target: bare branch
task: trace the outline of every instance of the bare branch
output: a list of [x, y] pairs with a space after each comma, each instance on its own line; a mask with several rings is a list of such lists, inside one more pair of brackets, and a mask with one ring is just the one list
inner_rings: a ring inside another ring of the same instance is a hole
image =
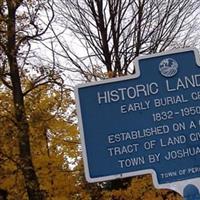
[[[91, 0], [68, 0], [70, 1], [59, 0], [59, 4], [56, 5], [57, 13], [63, 21], [61, 22], [67, 22], [66, 26], [82, 45], [83, 48], [85, 48], [88, 55], [88, 60], [83, 62], [90, 64], [91, 72], [96, 62], [100, 62], [98, 66], [104, 65], [105, 70], [103, 71], [111, 72], [112, 76], [115, 76], [127, 73], [129, 67], [134, 58], [141, 54], [148, 54], [162, 51], [173, 46], [176, 40], [183, 38], [183, 35], [187, 35], [191, 33], [189, 24], [191, 23], [191, 20], [197, 20], [193, 13], [197, 13], [200, 3], [198, 0], [172, 0], [168, 1], [160, 0], [117, 0], [115, 1], [111, 0], [105, 1], [101, 0], [97, 1]], [[63, 38], [57, 36], [57, 40], [62, 47], [63, 53], [66, 53], [66, 57], [77, 69], [77, 60], [81, 60], [77, 53], [69, 50], [68, 45], [63, 46]], [[84, 64], [78, 67], [80, 73], [84, 74], [88, 69]], [[74, 57], [69, 57], [69, 51]], [[190, 37], [186, 36], [185, 39]]]

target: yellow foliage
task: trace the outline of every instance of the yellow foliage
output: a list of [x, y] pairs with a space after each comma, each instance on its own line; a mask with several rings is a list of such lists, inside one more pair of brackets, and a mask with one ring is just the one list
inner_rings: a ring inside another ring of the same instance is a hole
[[[74, 195], [78, 193], [78, 187], [73, 187], [76, 183], [76, 178], [73, 171], [69, 166], [70, 162], [69, 158], [77, 160], [79, 156], [79, 135], [75, 124], [72, 124], [69, 118], [68, 110], [73, 102], [68, 91], [61, 92], [49, 85], [44, 85], [34, 90], [26, 96], [26, 109], [30, 130], [30, 137], [32, 158], [40, 184], [42, 190], [46, 193], [47, 199], [56, 200], [68, 200]], [[26, 191], [24, 185], [24, 180], [18, 164], [19, 160], [18, 155], [19, 154], [17, 130], [13, 119], [13, 110], [12, 99], [9, 91], [0, 92], [0, 128], [1, 132], [0, 137], [0, 161], [2, 160], [0, 167], [0, 188], [7, 190], [9, 193], [9, 200], [14, 199], [26, 200], [27, 198]]]
[[[107, 190], [106, 187], [100, 184], [90, 184], [85, 181], [83, 171], [83, 165], [80, 161], [80, 151], [79, 136], [76, 125], [71, 122], [70, 114], [72, 109], [70, 106], [74, 103], [67, 90], [62, 93], [50, 85], [43, 85], [26, 95], [26, 109], [30, 130], [30, 137], [32, 157], [41, 188], [45, 193], [48, 200], [90, 200], [94, 199], [103, 200], [111, 200], [115, 199], [120, 200], [181, 200], [182, 198], [177, 194], [168, 190], [158, 190], [154, 188], [150, 175], [140, 176], [133, 178], [131, 182], [126, 189], [112, 190]], [[0, 93], [0, 128], [1, 132], [0, 137], [0, 188], [7, 190], [9, 193], [9, 200], [27, 200], [28, 198], [26, 193], [24, 181], [22, 173], [19, 167], [19, 159], [18, 136], [13, 117], [13, 108], [11, 94], [5, 90]], [[76, 164], [74, 170], [69, 164]]]
[[164, 200], [182, 200], [182, 197], [174, 192], [173, 191], [165, 190], [159, 190], [154, 187], [152, 182], [151, 175], [143, 175], [145, 176], [141, 176], [135, 177], [133, 178], [131, 183], [130, 186], [123, 190], [122, 189], [118, 190], [106, 191], [104, 192], [102, 200], [112, 200], [113, 198], [119, 200]]

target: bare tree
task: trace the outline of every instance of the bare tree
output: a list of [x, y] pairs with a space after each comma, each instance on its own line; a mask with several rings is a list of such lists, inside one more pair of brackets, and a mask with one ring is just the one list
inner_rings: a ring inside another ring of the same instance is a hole
[[[55, 49], [48, 48], [51, 50], [64, 61], [65, 67], [69, 71], [77, 73], [82, 78], [86, 81], [89, 81], [125, 75], [129, 73], [134, 73], [133, 61], [137, 56], [159, 52], [174, 48], [195, 45], [198, 40], [198, 31], [199, 26], [198, 19], [200, 1], [196, 0], [106, 0], [57, 0], [56, 7], [56, 22], [55, 26], [50, 26], [55, 37], [52, 42], [57, 42], [60, 46], [61, 50], [55, 52]], [[125, 182], [122, 180], [118, 180], [111, 183], [111, 189], [118, 189], [130, 183], [130, 178]], [[73, 42], [69, 43], [69, 36], [72, 37]], [[75, 41], [79, 45], [74, 45]], [[67, 34], [68, 40], [65, 39]]]
[[[89, 82], [91, 79], [106, 78], [105, 72], [110, 77], [125, 75], [129, 73], [134, 73], [132, 62], [134, 58], [141, 54], [147, 54], [164, 51], [171, 48], [188, 46], [189, 45], [194, 45], [198, 38], [197, 32], [198, 22], [197, 15], [199, 10], [200, 2], [196, 0], [110, 0], [57, 0], [57, 13], [59, 17], [56, 23], [63, 27], [63, 31], [58, 32], [52, 27], [54, 33], [59, 44], [62, 50], [57, 54], [66, 59], [74, 66], [68, 70], [77, 72], [83, 76]], [[86, 54], [80, 54], [80, 51], [72, 50], [72, 44], [67, 43], [62, 34], [70, 34], [77, 39], [79, 45]]]
[[[39, 182], [33, 165], [30, 147], [28, 117], [26, 113], [25, 102], [24, 104], [26, 94], [46, 81], [46, 77], [43, 73], [32, 82], [31, 87], [26, 90], [23, 87], [22, 78], [24, 75], [25, 70], [34, 71], [29, 67], [25, 68], [30, 49], [30, 40], [40, 40], [42, 35], [46, 32], [54, 16], [53, 14], [52, 1], [47, 2], [42, 0], [37, 1], [33, 0], [2, 0], [0, 3], [0, 35], [1, 33], [0, 42], [0, 82], [12, 92], [14, 109], [14, 117], [13, 122], [17, 127], [19, 146], [19, 166], [24, 177], [25, 185], [29, 199], [34, 200], [40, 200], [45, 198], [40, 188]], [[42, 11], [51, 15], [50, 20], [45, 26], [40, 26], [42, 22], [40, 16]]]

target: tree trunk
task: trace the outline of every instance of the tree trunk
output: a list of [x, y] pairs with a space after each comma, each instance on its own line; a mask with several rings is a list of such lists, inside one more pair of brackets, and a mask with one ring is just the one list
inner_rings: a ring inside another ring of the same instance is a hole
[[22, 172], [24, 177], [26, 189], [30, 200], [43, 200], [44, 198], [40, 189], [39, 184], [34, 168], [32, 161], [31, 153], [30, 149], [29, 132], [29, 126], [26, 115], [25, 111], [24, 100], [21, 83], [17, 60], [17, 56], [18, 52], [16, 45], [16, 7], [11, 0], [7, 1], [8, 7], [8, 15], [7, 38], [7, 56], [10, 69], [10, 75], [12, 84], [12, 88], [13, 100], [15, 112], [15, 118], [18, 130], [19, 149], [20, 163]]

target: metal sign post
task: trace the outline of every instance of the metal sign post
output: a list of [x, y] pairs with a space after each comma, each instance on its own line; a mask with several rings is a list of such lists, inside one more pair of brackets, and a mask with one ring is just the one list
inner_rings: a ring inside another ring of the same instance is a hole
[[[152, 174], [154, 183], [157, 188], [168, 188], [176, 191], [183, 195], [185, 186], [192, 184], [195, 187], [199, 188], [200, 184], [200, 83], [200, 65], [199, 56], [196, 50], [191, 48], [140, 57], [135, 61], [135, 67], [136, 73], [132, 76], [111, 79], [103, 81], [81, 85], [76, 88], [76, 98], [83, 153], [86, 178], [89, 182], [104, 181], [114, 179], [150, 173]], [[185, 199], [189, 200], [187, 196], [187, 189]]]

